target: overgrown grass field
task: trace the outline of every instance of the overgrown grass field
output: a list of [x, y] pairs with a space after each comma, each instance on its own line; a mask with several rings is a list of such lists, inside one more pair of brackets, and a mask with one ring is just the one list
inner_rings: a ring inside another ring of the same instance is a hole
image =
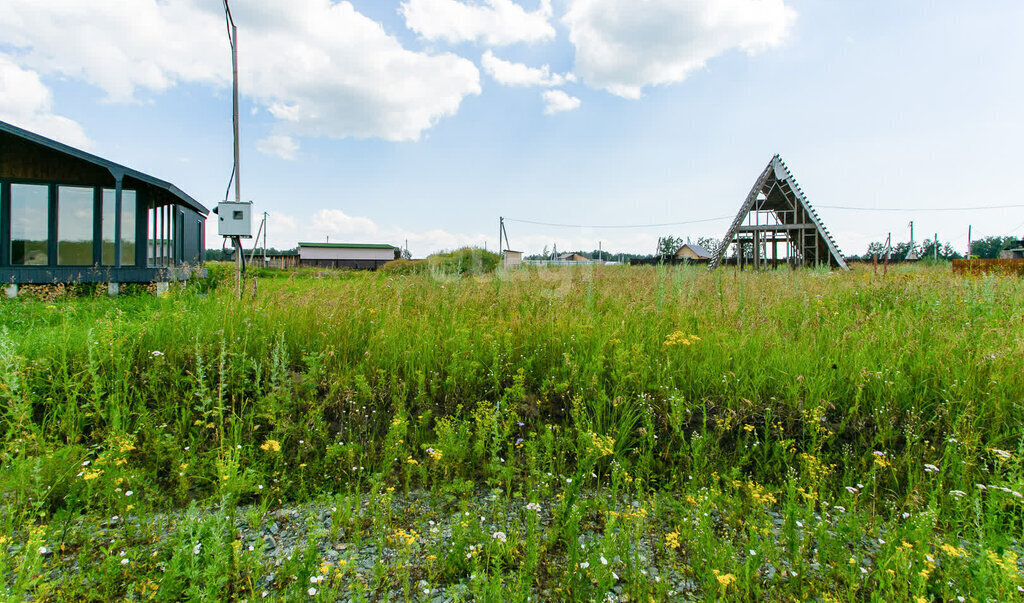
[[848, 273], [783, 270], [759, 273], [680, 267], [543, 268], [491, 274], [304, 272], [260, 277], [258, 293], [237, 301], [233, 287], [196, 285], [168, 297], [128, 296], [115, 299], [5, 300], [0, 308], [0, 590], [12, 599], [485, 600], [1007, 600], [1022, 597], [1021, 540], [1024, 523], [1024, 282], [1016, 278], [958, 278], [941, 265], [898, 268], [882, 277], [867, 267]]

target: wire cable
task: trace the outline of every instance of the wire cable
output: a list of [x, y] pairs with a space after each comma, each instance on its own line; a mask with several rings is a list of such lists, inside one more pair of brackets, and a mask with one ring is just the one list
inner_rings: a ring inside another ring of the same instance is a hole
[[576, 228], [609, 229], [648, 228], [653, 228], [701, 223], [719, 221], [733, 218], [736, 216], [723, 216], [721, 217], [687, 221], [652, 224], [612, 225], [585, 225], [573, 224], [551, 223], [537, 221], [505, 218], [505, 222], [513, 222], [553, 227]]
[[999, 209], [1024, 208], [1024, 204], [1011, 204], [1007, 205], [980, 206], [972, 207], [934, 208], [879, 208], [826, 205], [815, 205], [815, 207], [831, 209], [865, 211], [913, 211], [918, 212], [941, 211], [963, 211], [984, 210]]

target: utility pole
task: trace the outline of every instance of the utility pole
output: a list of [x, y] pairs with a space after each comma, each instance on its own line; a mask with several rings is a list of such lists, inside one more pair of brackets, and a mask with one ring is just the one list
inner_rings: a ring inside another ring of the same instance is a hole
[[599, 255], [598, 260], [601, 260], [602, 258], [602, 243], [603, 242], [599, 241]]
[[[240, 181], [239, 118], [238, 93], [237, 28], [233, 20], [227, 0], [223, 0], [231, 54], [233, 87], [233, 101], [232, 105], [233, 111], [233, 169], [235, 189], [235, 202], [241, 204]], [[236, 249], [236, 276], [238, 284], [238, 295], [240, 300], [242, 292], [242, 282], [244, 266], [243, 250], [240, 237], [234, 236], [232, 240]]]
[[915, 251], [914, 243], [913, 226], [913, 221], [909, 221], [910, 233], [910, 245], [905, 259], [910, 260], [914, 260], [919, 259]]
[[967, 248], [967, 252], [965, 258], [970, 259], [971, 252], [972, 226], [973, 225], [969, 225], [968, 229]]
[[933, 240], [934, 244], [934, 254], [933, 259], [937, 261], [938, 255], [938, 244], [937, 233], [935, 233], [934, 236]]

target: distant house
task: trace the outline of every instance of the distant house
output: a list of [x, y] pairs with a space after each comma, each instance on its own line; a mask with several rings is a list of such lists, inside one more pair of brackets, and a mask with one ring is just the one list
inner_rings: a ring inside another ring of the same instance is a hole
[[511, 269], [518, 268], [522, 263], [523, 253], [522, 251], [506, 250], [503, 253], [503, 267], [506, 269]]
[[1024, 239], [1016, 241], [1016, 244], [1010, 248], [1002, 250], [999, 255], [999, 258], [1004, 259], [1024, 259]]
[[578, 253], [565, 253], [557, 256], [557, 260], [561, 261], [584, 262], [589, 262], [590, 259]]
[[18, 284], [109, 283], [111, 293], [117, 292], [118, 283], [151, 283], [188, 279], [190, 266], [202, 264], [205, 246], [205, 221], [209, 211], [189, 195], [167, 182], [0, 121], [0, 280], [9, 286], [7, 295], [16, 294]]
[[401, 258], [401, 250], [395, 246], [384, 244], [343, 243], [321, 243], [299, 242], [299, 251], [300, 265], [304, 267], [347, 268], [354, 269], [375, 270], [387, 262]]
[[710, 261], [712, 256], [711, 252], [699, 244], [693, 243], [687, 243], [683, 245], [673, 254], [675, 259], [697, 261]]

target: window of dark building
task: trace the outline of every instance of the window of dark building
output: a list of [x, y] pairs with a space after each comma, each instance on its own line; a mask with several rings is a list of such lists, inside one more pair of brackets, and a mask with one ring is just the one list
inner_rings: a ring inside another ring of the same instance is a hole
[[58, 191], [58, 265], [91, 265], [93, 262], [94, 188], [59, 186]]
[[17, 265], [48, 265], [49, 186], [44, 185], [21, 184], [11, 184], [11, 263]]

